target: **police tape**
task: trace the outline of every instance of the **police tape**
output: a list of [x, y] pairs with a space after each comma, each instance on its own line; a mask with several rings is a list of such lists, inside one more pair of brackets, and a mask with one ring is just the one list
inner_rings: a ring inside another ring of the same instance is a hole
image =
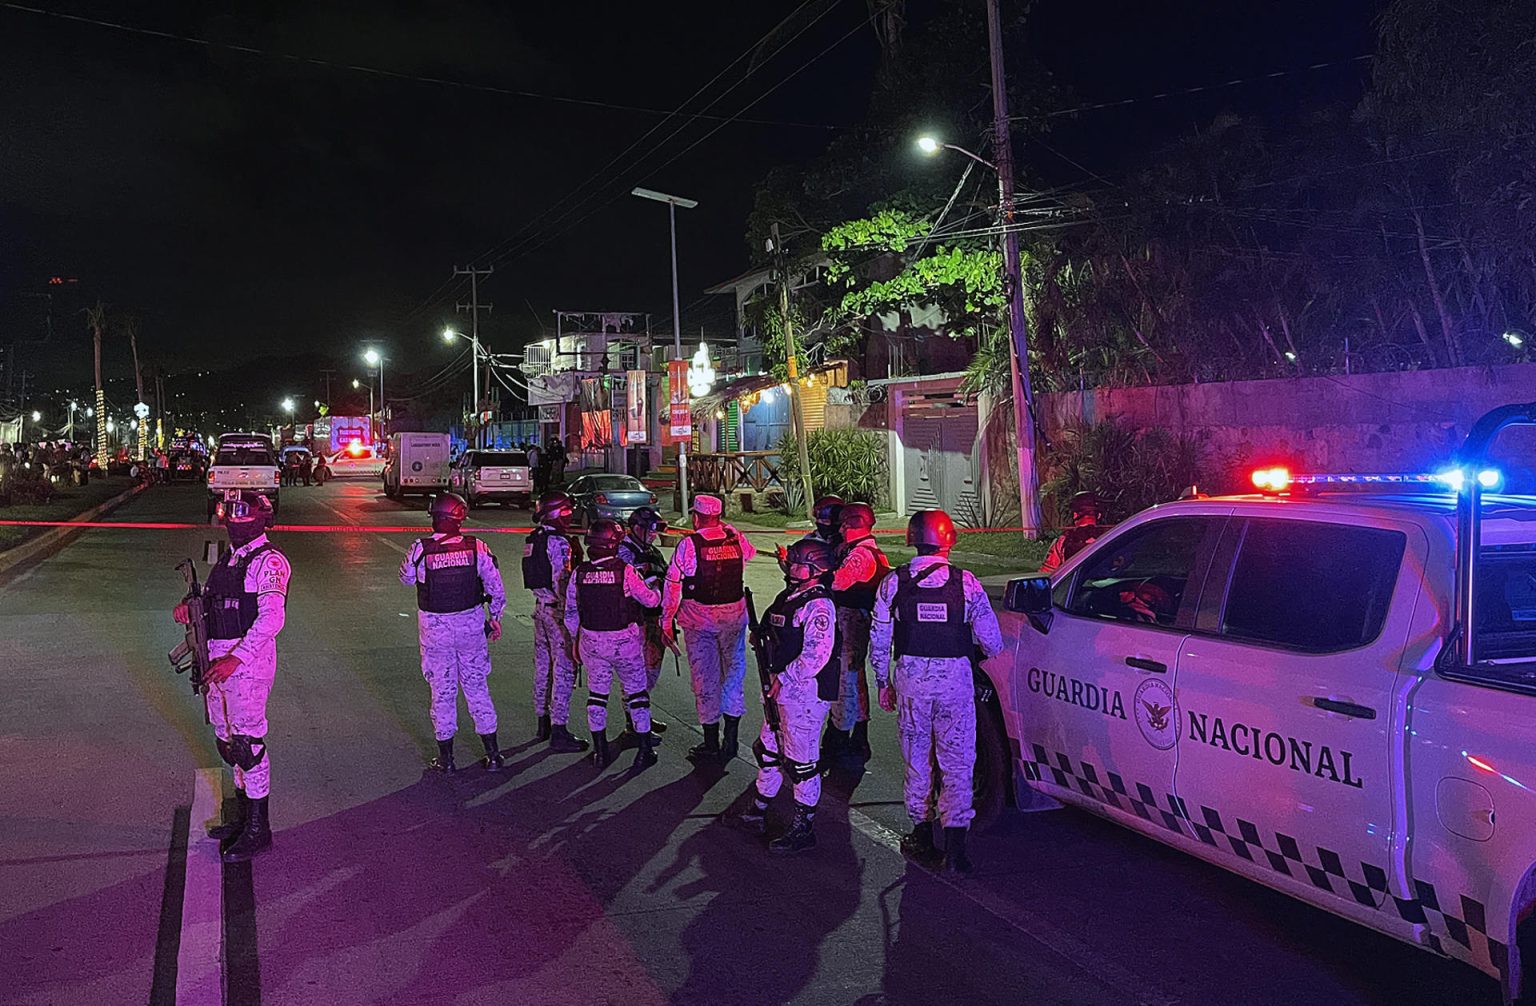
[[[77, 528], [131, 530], [205, 530], [217, 524], [193, 522], [76, 521], [0, 520], [0, 527]], [[431, 530], [429, 525], [376, 525], [354, 524], [328, 525], [297, 525], [277, 524], [270, 529], [276, 532], [321, 533], [359, 533], [363, 532], [417, 534]], [[526, 535], [535, 531], [533, 527], [497, 527], [474, 525], [473, 533], [517, 534]], [[737, 529], [741, 534], [803, 536], [809, 533], [809, 529], [752, 529]], [[1023, 533], [1023, 527], [997, 528], [956, 528], [957, 533]], [[879, 535], [905, 535], [905, 529], [873, 529], [871, 533]], [[662, 532], [674, 535], [692, 533], [685, 528], [669, 528]], [[574, 528], [573, 533], [585, 533]]]

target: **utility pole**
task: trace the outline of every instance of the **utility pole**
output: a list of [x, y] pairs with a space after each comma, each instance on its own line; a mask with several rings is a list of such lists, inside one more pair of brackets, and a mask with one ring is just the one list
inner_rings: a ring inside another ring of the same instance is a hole
[[[463, 268], [454, 267], [454, 275], [468, 275], [471, 280], [471, 301], [467, 305], [461, 302], [456, 303], [456, 310], [462, 312], [467, 310], [471, 313], [472, 373], [472, 406], [475, 435], [472, 447], [478, 448], [482, 446], [482, 430], [480, 420], [481, 404], [479, 392], [479, 361], [481, 353], [478, 337], [479, 310], [492, 311], [493, 304], [480, 305], [478, 301], [478, 278], [493, 274], [493, 265], [482, 269], [467, 266]], [[490, 379], [488, 366], [487, 385]]]
[[323, 378], [325, 386], [325, 403], [328, 413], [331, 409], [331, 383], [332, 375], [336, 372], [332, 369], [321, 369], [319, 372]]
[[808, 440], [799, 385], [797, 350], [790, 313], [788, 257], [780, 237], [778, 222], [772, 224], [772, 250], [778, 265], [780, 285], [780, 304], [785, 343], [787, 372], [793, 424], [797, 443], [797, 451], [807, 517], [814, 523], [815, 502], [808, 457]]
[[1021, 523], [1025, 537], [1037, 537], [1042, 529], [1038, 495], [1038, 474], [1035, 463], [1034, 447], [1036, 436], [1027, 352], [1027, 320], [1024, 309], [1018, 235], [1014, 228], [1014, 182], [999, 4], [999, 0], [986, 0], [994, 113], [994, 153], [999, 184], [1000, 215], [1004, 229], [1004, 261], [1009, 300], [1010, 364], [1012, 391], [1014, 401]]

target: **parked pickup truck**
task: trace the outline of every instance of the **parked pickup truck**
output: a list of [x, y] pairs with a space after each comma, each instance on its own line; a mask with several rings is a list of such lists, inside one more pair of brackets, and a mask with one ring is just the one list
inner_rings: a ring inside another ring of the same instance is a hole
[[1008, 646], [980, 676], [980, 804], [1010, 788], [1024, 804], [1070, 803], [1237, 873], [1419, 947], [1472, 965], [1502, 981], [1508, 1000], [1532, 1001], [1536, 980], [1523, 974], [1522, 959], [1536, 969], [1536, 596], [1536, 486], [1503, 486], [1488, 446], [1506, 425], [1536, 425], [1536, 404], [1500, 408], [1478, 422], [1451, 468], [1436, 476], [1292, 476], [1281, 468], [1254, 473], [1260, 495], [1182, 500], [1143, 511], [1095, 542], [1051, 576], [1011, 581], [1000, 614]]
[[207, 473], [207, 515], [212, 518], [216, 506], [227, 489], [249, 489], [258, 491], [270, 497], [275, 511], [279, 505], [280, 471], [271, 440], [265, 435], [253, 433], [226, 433], [219, 437], [217, 448]]

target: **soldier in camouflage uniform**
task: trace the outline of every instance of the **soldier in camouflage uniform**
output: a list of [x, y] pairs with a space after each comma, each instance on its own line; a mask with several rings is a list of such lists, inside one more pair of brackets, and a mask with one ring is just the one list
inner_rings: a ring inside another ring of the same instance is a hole
[[457, 697], [461, 690], [485, 752], [483, 763], [488, 771], [499, 772], [503, 763], [496, 736], [497, 718], [487, 683], [491, 667], [488, 643], [499, 639], [506, 598], [496, 559], [484, 542], [460, 533], [468, 509], [463, 499], [452, 493], [439, 493], [429, 505], [434, 534], [413, 542], [399, 570], [401, 583], [417, 586], [418, 634], [423, 674], [431, 689], [430, 713], [439, 752], [431, 767], [446, 774], [455, 771], [453, 741], [458, 725]]
[[522, 564], [524, 586], [535, 594], [533, 695], [538, 719], [537, 740], [548, 740], [552, 751], [581, 752], [587, 750], [587, 743], [571, 735], [568, 729], [569, 708], [576, 675], [573, 649], [563, 623], [563, 607], [571, 569], [582, 561], [581, 546], [568, 527], [574, 512], [574, 502], [562, 490], [543, 493], [533, 512], [538, 525], [526, 540]]
[[613, 678], [618, 678], [638, 743], [633, 767], [639, 769], [657, 762], [651, 731], [650, 694], [647, 683], [642, 623], [645, 608], [660, 606], [660, 593], [642, 579], [638, 572], [616, 555], [625, 531], [616, 520], [601, 518], [594, 520], [586, 535], [590, 559], [575, 568], [570, 578], [564, 609], [564, 622], [570, 637], [575, 638], [589, 687], [587, 714], [596, 766], [601, 769], [611, 761], [606, 729], [607, 709]]
[[773, 681], [765, 700], [764, 726], [754, 750], [760, 766], [751, 804], [738, 820], [747, 829], [760, 834], [766, 829], [766, 813], [770, 802], [779, 791], [786, 773], [793, 784], [795, 814], [789, 830], [769, 844], [771, 852], [792, 853], [815, 848], [814, 819], [820, 796], [820, 737], [832, 701], [837, 695], [839, 675], [837, 617], [829, 588], [822, 581], [834, 563], [834, 551], [825, 543], [807, 536], [789, 547], [783, 560], [787, 585], [763, 615], [758, 630], [768, 634]]
[[[656, 543], [658, 535], [667, 528], [667, 523], [656, 510], [650, 507], [642, 507], [635, 510], [628, 520], [628, 533], [619, 545], [618, 556], [634, 569], [649, 586], [660, 590], [666, 574], [667, 563]], [[645, 609], [643, 623], [647, 690], [654, 693], [662, 670], [666, 647], [661, 627], [661, 609], [659, 605]], [[659, 743], [659, 734], [665, 733], [667, 725], [652, 716], [651, 724], [652, 737]]]
[[[915, 512], [909, 523], [906, 542], [918, 550], [917, 557], [885, 578], [877, 592], [873, 616], [871, 655], [882, 709], [897, 713], [905, 770], [905, 803], [914, 828], [901, 844], [913, 858], [928, 859], [935, 855], [932, 817], [933, 765], [936, 760], [941, 777], [937, 802], [938, 818], [945, 831], [945, 868], [961, 875], [972, 870], [966, 850], [966, 831], [974, 815], [972, 785], [976, 748], [976, 719], [972, 659], [978, 648], [984, 658], [1001, 652], [1003, 645], [997, 620], [983, 588], [972, 574], [949, 564], [947, 556], [957, 537], [952, 521], [942, 510]], [[894, 641], [894, 674], [890, 664]]]
[[1104, 533], [1105, 528], [1100, 524], [1101, 516], [1100, 506], [1096, 494], [1090, 491], [1075, 493], [1071, 500], [1072, 526], [1054, 541], [1045, 559], [1041, 565], [1040, 571], [1049, 575]]
[[892, 567], [871, 533], [876, 519], [873, 509], [866, 503], [855, 502], [842, 504], [838, 511], [839, 545], [831, 586], [837, 613], [841, 641], [839, 649], [840, 680], [839, 695], [832, 708], [822, 748], [829, 758], [843, 752], [860, 759], [869, 759], [868, 724], [870, 707], [866, 671], [871, 622], [876, 590]]
[[817, 499], [813, 505], [812, 512], [815, 525], [805, 537], [820, 541], [836, 549], [841, 543], [839, 532], [839, 522], [841, 510], [844, 505], [842, 498], [834, 495], [827, 495]]

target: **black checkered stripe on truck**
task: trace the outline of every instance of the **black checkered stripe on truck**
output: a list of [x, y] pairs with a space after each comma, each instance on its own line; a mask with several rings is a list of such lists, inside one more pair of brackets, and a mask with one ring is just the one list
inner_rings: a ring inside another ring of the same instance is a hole
[[[1358, 873], [1351, 873], [1338, 853], [1320, 846], [1304, 845], [1295, 838], [1275, 831], [1267, 837], [1252, 822], [1224, 816], [1214, 808], [1202, 806], [1192, 815], [1186, 802], [1170, 793], [1159, 797], [1143, 783], [1128, 786], [1121, 776], [1059, 753], [1049, 754], [1043, 746], [1032, 743], [1030, 755], [1022, 756], [1017, 741], [1011, 741], [1029, 782], [1048, 781], [1061, 788], [1072, 789], [1101, 804], [1135, 816], [1171, 832], [1185, 835], [1179, 821], [1186, 821], [1200, 841], [1291, 878], [1308, 880], [1315, 888], [1384, 911], [1393, 908], [1408, 923], [1428, 925], [1434, 949], [1508, 976], [1509, 954], [1507, 945], [1489, 935], [1485, 905], [1463, 893], [1453, 901], [1443, 899], [1431, 883], [1414, 880], [1415, 898], [1403, 899], [1387, 892], [1387, 871], [1375, 864], [1360, 862]], [[1446, 947], [1446, 940], [1461, 948], [1461, 952]]]

